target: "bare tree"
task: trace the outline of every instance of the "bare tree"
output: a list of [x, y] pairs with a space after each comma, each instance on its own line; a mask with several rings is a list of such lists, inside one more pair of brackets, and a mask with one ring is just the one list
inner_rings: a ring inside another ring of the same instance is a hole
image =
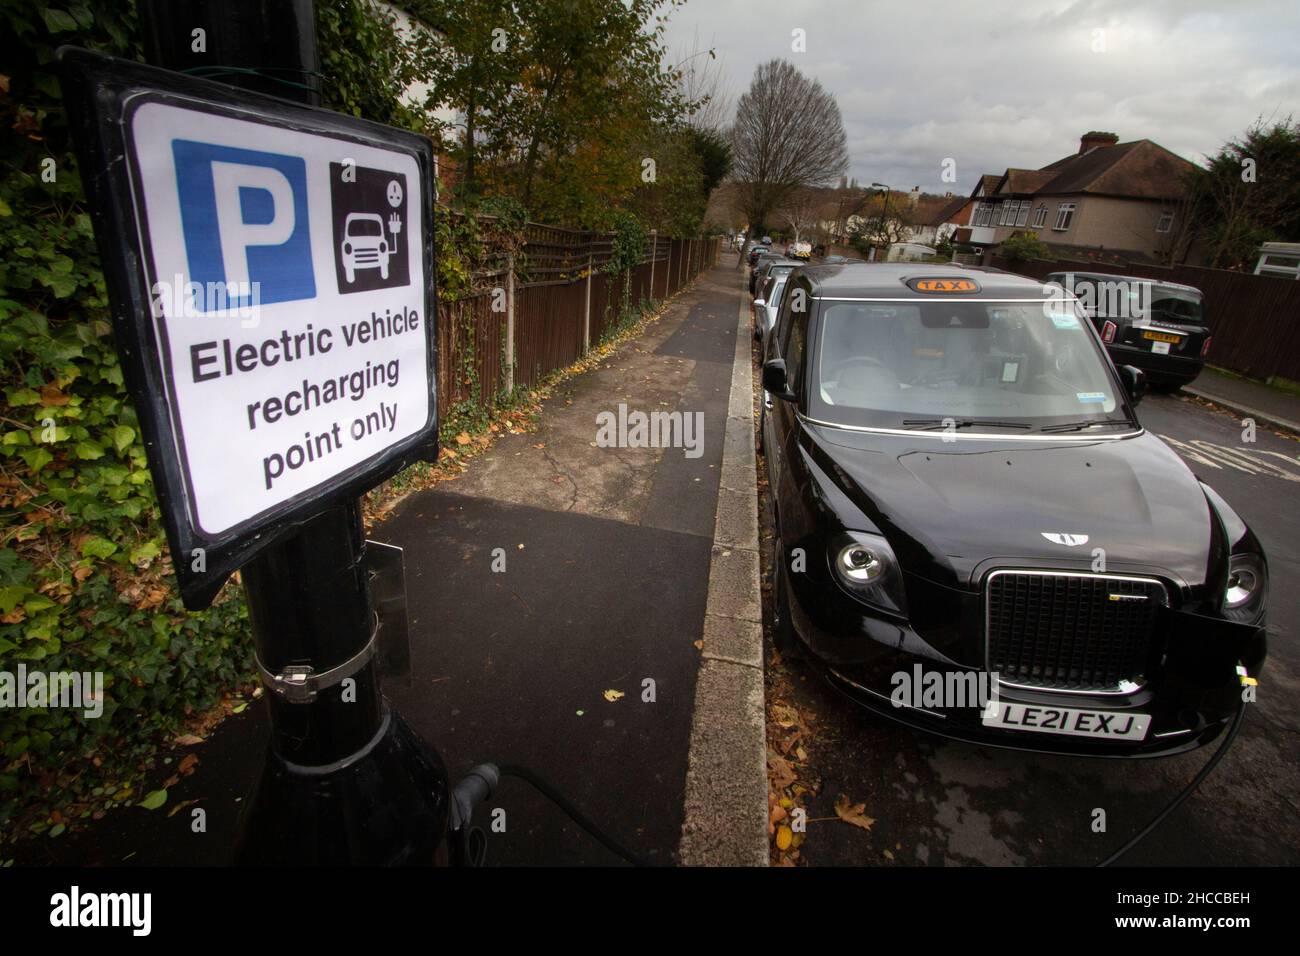
[[820, 229], [827, 216], [827, 199], [820, 191], [810, 188], [800, 188], [791, 191], [777, 212], [778, 221], [787, 226], [793, 234], [793, 240], [797, 243]]
[[767, 225], [767, 220], [793, 192], [799, 188], [829, 184], [846, 171], [848, 164], [846, 137], [836, 100], [816, 81], [803, 76], [790, 62], [777, 59], [758, 66], [749, 90], [740, 97], [732, 133], [734, 173], [742, 203], [751, 225], [750, 236]]
[[731, 97], [725, 89], [722, 62], [718, 57], [715, 48], [702, 48], [697, 30], [692, 45], [673, 68], [678, 75], [677, 86], [682, 99], [687, 102], [696, 105], [687, 119], [687, 124], [697, 131], [723, 134], [731, 104]]

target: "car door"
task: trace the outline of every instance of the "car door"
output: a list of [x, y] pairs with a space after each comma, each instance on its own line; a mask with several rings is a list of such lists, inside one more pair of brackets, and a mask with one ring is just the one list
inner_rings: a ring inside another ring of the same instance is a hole
[[[769, 433], [765, 438], [766, 453], [769, 457], [769, 487], [776, 510], [778, 530], [782, 511], [794, 483], [790, 474], [790, 456], [797, 437], [799, 412], [806, 375], [806, 351], [811, 299], [803, 283], [798, 283], [784, 298], [773, 343], [768, 351], [768, 357], [781, 357], [785, 360], [789, 387], [796, 397], [793, 401], [772, 397], [767, 416]], [[797, 302], [804, 306], [798, 309], [791, 307]]]

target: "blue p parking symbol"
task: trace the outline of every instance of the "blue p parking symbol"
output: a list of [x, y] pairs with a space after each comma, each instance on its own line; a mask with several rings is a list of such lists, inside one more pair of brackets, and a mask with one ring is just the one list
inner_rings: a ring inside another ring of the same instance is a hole
[[300, 157], [177, 139], [172, 142], [184, 239], [191, 282], [226, 290], [226, 304], [231, 307], [315, 298], [316, 292], [310, 241], [305, 160]]

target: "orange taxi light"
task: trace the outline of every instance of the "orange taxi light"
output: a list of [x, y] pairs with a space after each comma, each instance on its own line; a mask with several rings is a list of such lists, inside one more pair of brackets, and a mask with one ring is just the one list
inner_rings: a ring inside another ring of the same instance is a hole
[[980, 287], [974, 280], [966, 278], [922, 278], [909, 280], [908, 285], [915, 292], [933, 294], [968, 293], [978, 292]]

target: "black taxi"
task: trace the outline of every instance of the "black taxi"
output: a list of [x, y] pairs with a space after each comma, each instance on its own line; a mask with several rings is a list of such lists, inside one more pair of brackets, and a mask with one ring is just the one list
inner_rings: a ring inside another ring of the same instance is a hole
[[1145, 377], [1136, 367], [1115, 367], [1080, 302], [1059, 288], [996, 270], [904, 263], [805, 267], [791, 274], [762, 368], [764, 449], [772, 502], [776, 639], [782, 650], [804, 652], [839, 690], [886, 716], [937, 734], [1012, 748], [1110, 756], [1152, 756], [1192, 749], [1216, 738], [1233, 716], [1265, 660], [1266, 559], [1255, 536], [1233, 509], [1137, 418]]
[[1195, 287], [1157, 279], [1092, 272], [1058, 272], [1047, 275], [1045, 281], [1073, 294], [1098, 331], [1107, 350], [1116, 364], [1130, 364], [1145, 371], [1149, 385], [1159, 390], [1172, 390], [1193, 381], [1203, 369], [1212, 344], [1212, 336], [1204, 313], [1202, 292]]

